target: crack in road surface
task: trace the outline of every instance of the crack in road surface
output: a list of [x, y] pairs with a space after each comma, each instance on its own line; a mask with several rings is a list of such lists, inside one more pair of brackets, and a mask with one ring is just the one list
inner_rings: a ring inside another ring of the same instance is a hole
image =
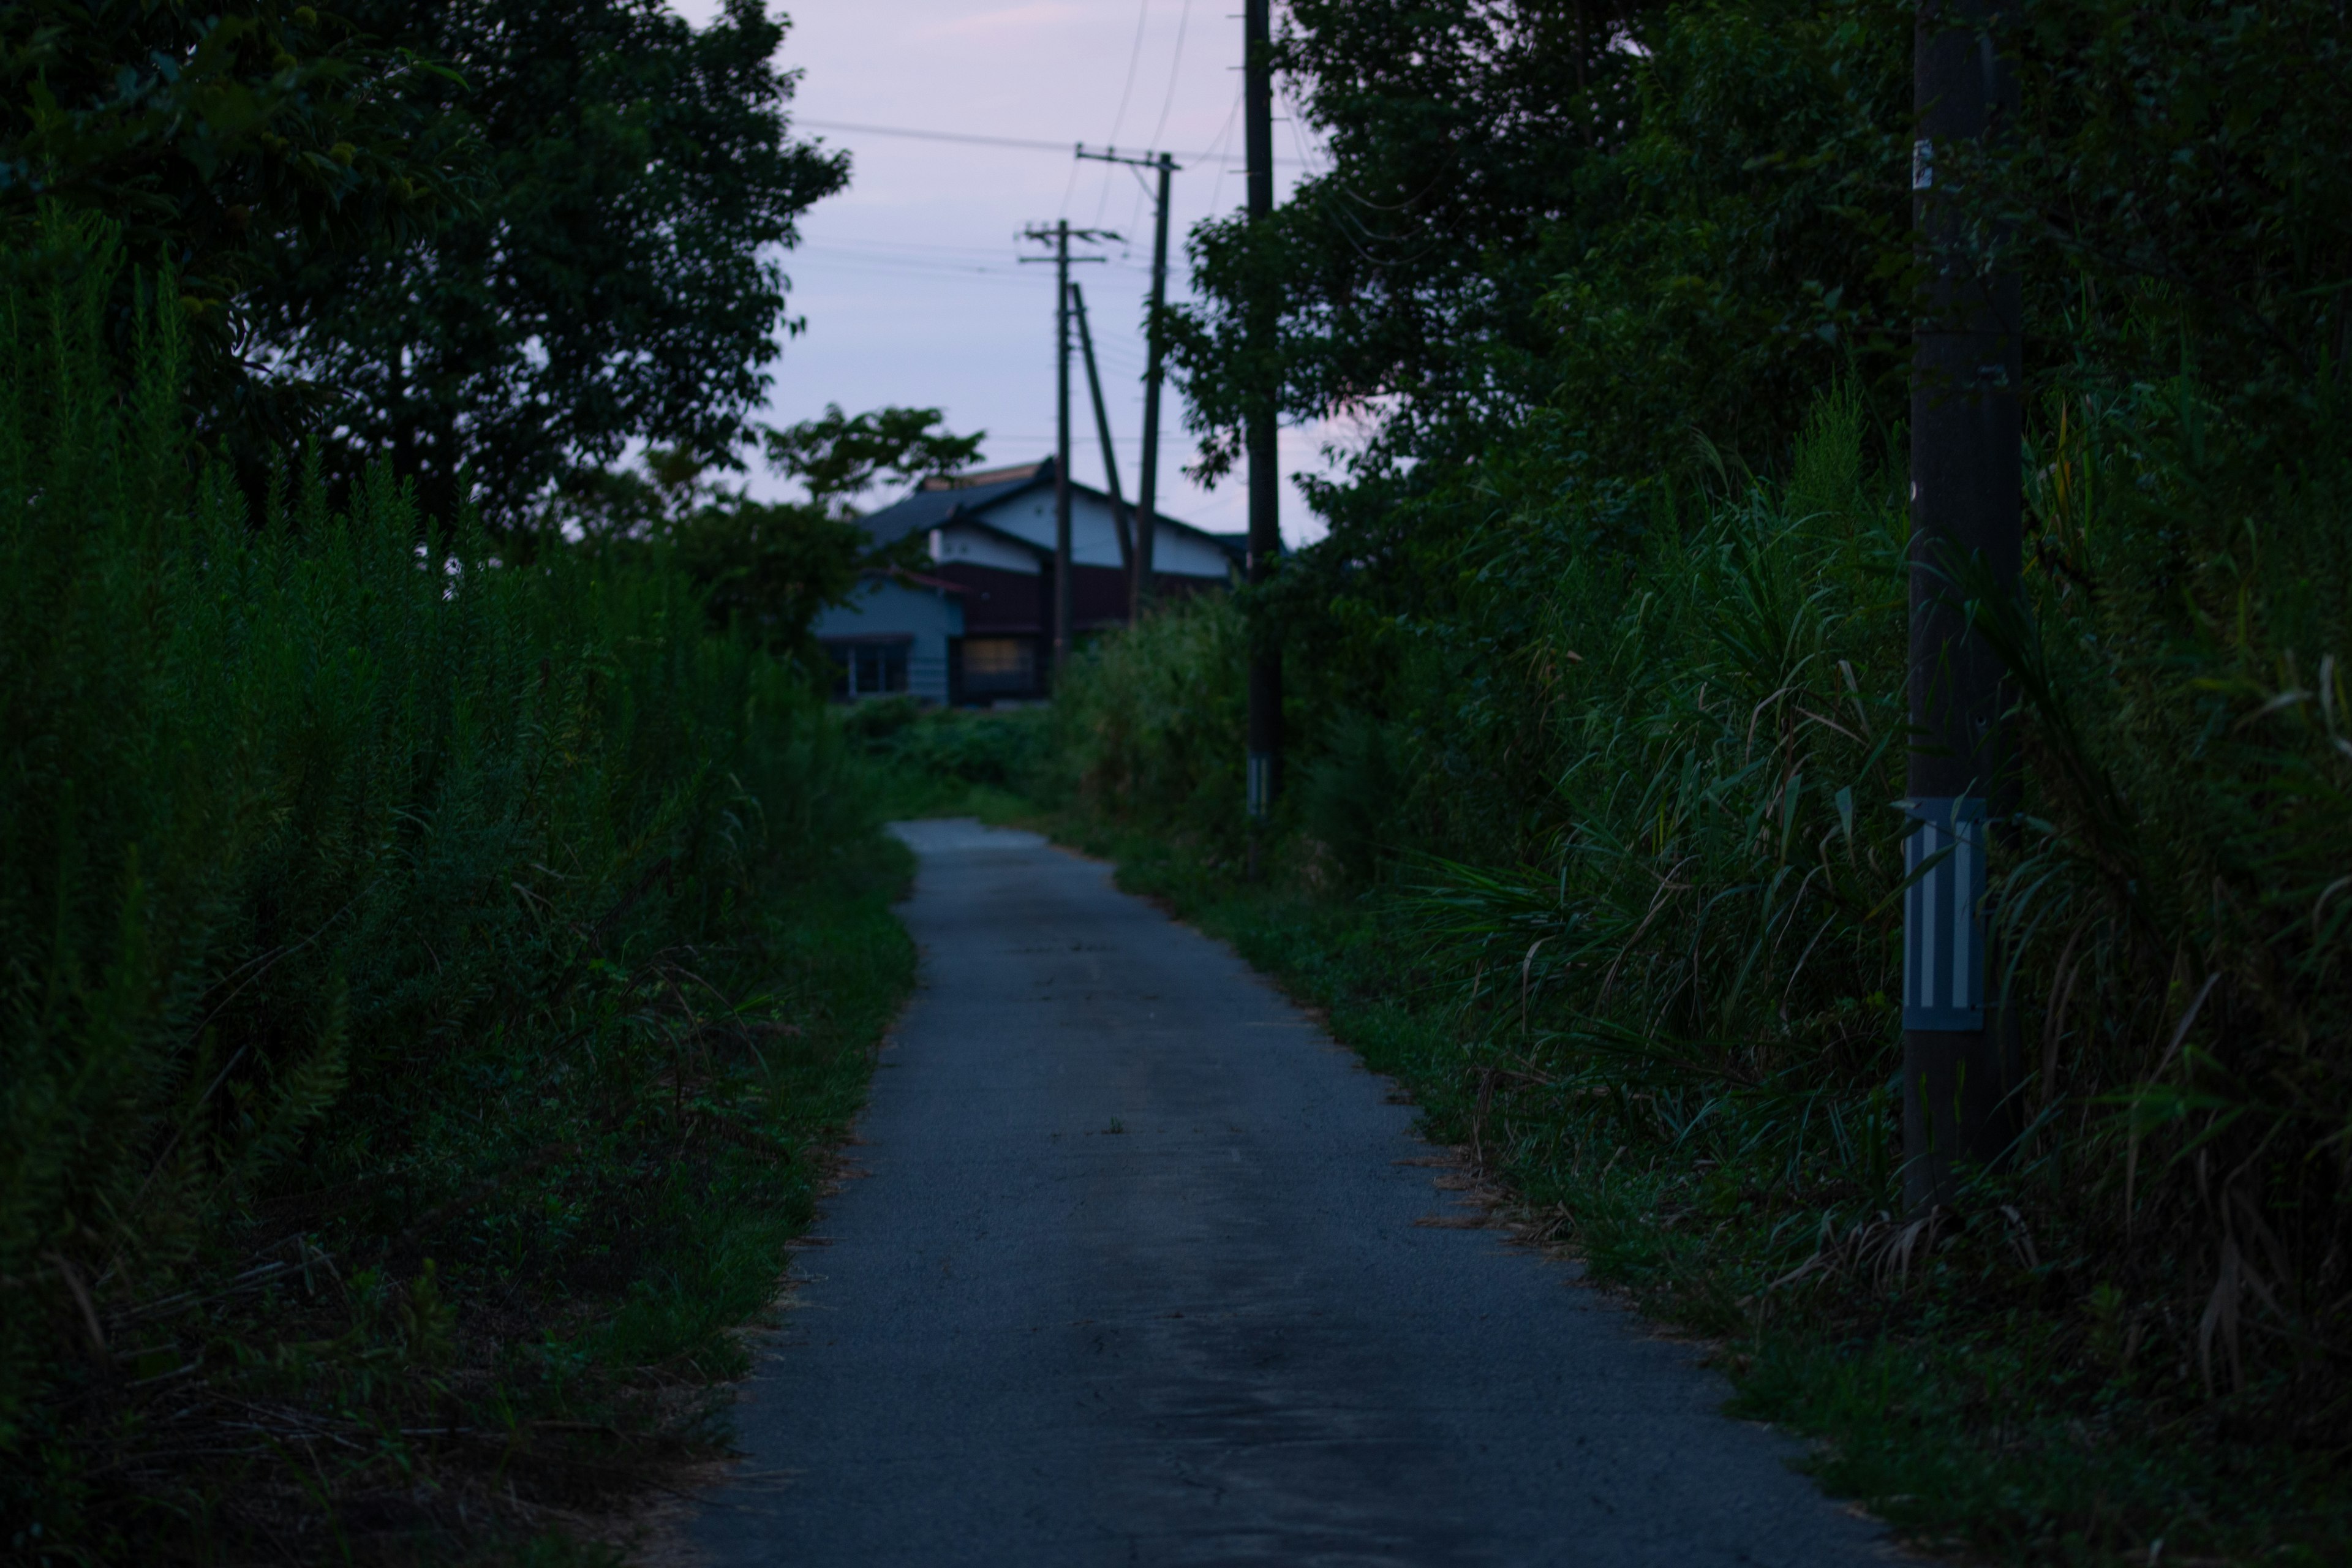
[[693, 1531], [707, 1562], [751, 1565], [1838, 1565], [1885, 1561], [1879, 1530], [1832, 1505], [1787, 1465], [1793, 1444], [1718, 1413], [1727, 1388], [1678, 1347], [1575, 1282], [1572, 1268], [1431, 1215], [1460, 1198], [1436, 1190], [1409, 1110], [1232, 952], [1111, 886], [1108, 870], [1025, 835], [951, 820], [899, 825], [920, 866], [904, 917], [923, 952], [923, 986], [897, 1032], [859, 1128], [861, 1176], [826, 1204], [824, 1248], [799, 1253], [793, 1309], [766, 1344], [740, 1414], [747, 1474], [718, 1494]]

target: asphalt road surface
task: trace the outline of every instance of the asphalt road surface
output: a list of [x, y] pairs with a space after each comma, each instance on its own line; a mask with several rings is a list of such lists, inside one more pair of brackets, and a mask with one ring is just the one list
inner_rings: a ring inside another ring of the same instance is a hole
[[1847, 1564], [1885, 1561], [1878, 1530], [1828, 1502], [1788, 1464], [1793, 1443], [1718, 1413], [1727, 1389], [1693, 1357], [1498, 1231], [1415, 1223], [1462, 1215], [1391, 1089], [1225, 949], [1112, 887], [1108, 869], [1021, 834], [957, 821], [903, 825], [921, 865], [905, 918], [923, 952], [923, 986], [881, 1060], [854, 1156], [866, 1173], [828, 1202], [781, 1331], [768, 1340], [740, 1414], [745, 1464], [696, 1521], [696, 1543], [712, 1563], [845, 1568], [1156, 1564], [1412, 1565]]

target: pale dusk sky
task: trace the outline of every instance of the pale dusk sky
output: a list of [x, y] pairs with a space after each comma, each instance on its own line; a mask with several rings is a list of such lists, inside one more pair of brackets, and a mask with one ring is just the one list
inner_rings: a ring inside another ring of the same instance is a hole
[[[1134, 500], [1141, 441], [1142, 308], [1148, 292], [1152, 205], [1138, 171], [1072, 158], [1071, 144], [1174, 151], [1170, 297], [1189, 294], [1182, 238], [1196, 220], [1242, 205], [1241, 21], [1230, 0], [802, 0], [793, 5], [781, 62], [803, 72], [792, 112], [794, 134], [852, 151], [852, 184], [805, 216], [801, 247], [788, 257], [791, 314], [806, 317], [806, 331], [785, 343], [763, 418], [782, 425], [816, 415], [831, 401], [852, 412], [884, 405], [940, 406], [954, 431], [986, 430], [985, 462], [1012, 464], [1050, 455], [1055, 439], [1052, 268], [1016, 260], [1048, 249], [1019, 239], [1023, 228], [1056, 221], [1118, 231], [1124, 240], [1087, 247], [1107, 261], [1075, 268], [1093, 323], [1125, 495]], [[1245, 501], [1238, 474], [1204, 492], [1181, 474], [1194, 449], [1173, 387], [1163, 399], [1160, 503], [1166, 513], [1219, 531], [1245, 528]], [[1329, 430], [1284, 430], [1284, 535], [1300, 543], [1322, 531], [1286, 477], [1318, 468]], [[1073, 366], [1073, 474], [1099, 486], [1102, 463], [1081, 367]], [[1279, 192], [1318, 154], [1300, 127], [1281, 117], [1275, 127]], [[1061, 151], [942, 142], [841, 127], [894, 127], [1055, 143]], [[718, 12], [717, 0], [671, 0], [698, 25]]]

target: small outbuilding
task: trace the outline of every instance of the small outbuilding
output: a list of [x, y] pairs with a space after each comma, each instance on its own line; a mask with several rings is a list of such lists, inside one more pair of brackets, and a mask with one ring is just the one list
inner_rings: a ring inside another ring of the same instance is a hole
[[[877, 548], [918, 533], [926, 535], [929, 565], [919, 572], [874, 573], [849, 602], [820, 616], [814, 631], [834, 660], [836, 695], [849, 700], [894, 692], [959, 706], [1043, 697], [1049, 671], [1055, 589], [1055, 465], [1048, 460], [926, 480], [910, 495], [860, 520]], [[1102, 491], [1071, 483], [1073, 635], [1079, 636], [1128, 623], [1129, 595], [1111, 502]], [[1160, 514], [1154, 528], [1154, 584], [1164, 597], [1227, 585], [1242, 567], [1246, 535], [1212, 533]]]

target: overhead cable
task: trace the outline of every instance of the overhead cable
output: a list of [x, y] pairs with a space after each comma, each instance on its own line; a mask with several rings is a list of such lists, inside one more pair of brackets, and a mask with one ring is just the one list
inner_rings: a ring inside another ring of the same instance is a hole
[[[804, 129], [842, 132], [1068, 154], [1080, 143], [933, 130], [794, 117], [792, 123]], [[1171, 157], [1239, 164], [1244, 162], [1244, 157], [1222, 152], [1173, 152]], [[1292, 164], [1294, 160], [1276, 159], [1277, 164]]]

